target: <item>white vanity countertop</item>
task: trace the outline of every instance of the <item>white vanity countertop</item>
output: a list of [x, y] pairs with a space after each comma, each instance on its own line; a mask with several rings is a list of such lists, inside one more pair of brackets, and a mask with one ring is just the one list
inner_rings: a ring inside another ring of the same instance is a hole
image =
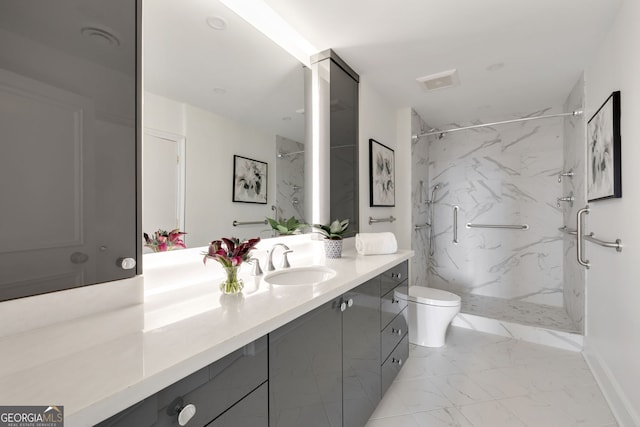
[[[249, 275], [250, 265], [243, 265], [239, 273], [245, 284], [242, 297], [223, 296], [218, 288], [224, 274], [217, 262], [210, 260], [205, 267], [202, 263], [201, 247], [168, 254], [151, 254], [144, 257], [145, 303], [108, 311], [0, 338], [0, 405], [64, 405], [66, 427], [82, 427], [92, 425], [118, 412], [315, 308], [411, 257], [413, 251], [401, 250], [391, 255], [361, 256], [352, 248], [352, 239], [346, 240], [342, 259], [332, 260], [324, 258], [322, 241], [311, 241], [308, 237], [296, 236], [283, 239], [294, 251], [289, 257], [292, 267], [324, 265], [338, 272], [335, 277], [318, 285], [300, 286], [272, 286], [264, 281], [264, 276], [254, 278]], [[266, 251], [275, 241], [263, 241], [253, 254], [265, 265]], [[275, 249], [275, 265], [279, 262], [281, 249]]]

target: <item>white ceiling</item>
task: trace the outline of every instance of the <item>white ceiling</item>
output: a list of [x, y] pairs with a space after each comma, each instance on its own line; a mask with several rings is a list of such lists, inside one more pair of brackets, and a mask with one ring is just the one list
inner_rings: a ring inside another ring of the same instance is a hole
[[[331, 48], [395, 107], [413, 107], [430, 125], [443, 127], [454, 122], [477, 120], [498, 120], [514, 114], [524, 114], [544, 108], [561, 106], [610, 27], [621, 0], [309, 0], [264, 0], [301, 34], [320, 50]], [[430, 92], [424, 92], [415, 80], [419, 77], [452, 69], [457, 68], [461, 84], [456, 87]], [[495, 71], [487, 71], [488, 66], [503, 62], [504, 67]]]

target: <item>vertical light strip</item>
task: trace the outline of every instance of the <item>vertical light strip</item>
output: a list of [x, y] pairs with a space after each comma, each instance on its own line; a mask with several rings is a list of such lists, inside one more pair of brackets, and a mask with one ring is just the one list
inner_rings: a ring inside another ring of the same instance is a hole
[[312, 88], [311, 92], [312, 102], [312, 138], [311, 142], [312, 158], [312, 210], [311, 214], [312, 219], [312, 223], [316, 224], [321, 223], [320, 204], [321, 203], [320, 196], [320, 88], [319, 86], [320, 76], [319, 68], [321, 64], [317, 63], [312, 66]]
[[226, 6], [288, 52], [306, 66], [310, 67], [310, 57], [319, 51], [303, 37], [287, 22], [262, 0], [220, 0], [220, 2]]

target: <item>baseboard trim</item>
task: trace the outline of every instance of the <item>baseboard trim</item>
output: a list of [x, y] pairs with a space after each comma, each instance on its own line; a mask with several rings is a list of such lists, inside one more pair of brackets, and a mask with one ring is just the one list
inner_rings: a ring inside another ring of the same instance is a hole
[[583, 352], [583, 356], [589, 367], [620, 427], [633, 427], [640, 426], [640, 416], [630, 403], [608, 366], [601, 358], [590, 349], [587, 343]]

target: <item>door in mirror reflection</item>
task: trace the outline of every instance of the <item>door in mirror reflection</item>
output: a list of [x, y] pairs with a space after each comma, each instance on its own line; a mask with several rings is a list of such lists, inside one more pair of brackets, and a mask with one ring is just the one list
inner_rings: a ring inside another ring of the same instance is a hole
[[136, 258], [136, 37], [137, 6], [135, 1], [119, 0], [104, 2], [77, 0], [61, 0], [53, 2], [19, 1], [0, 2], [0, 125], [3, 153], [0, 157], [0, 279], [0, 301], [134, 276], [136, 269], [125, 270], [119, 264], [119, 259]]

